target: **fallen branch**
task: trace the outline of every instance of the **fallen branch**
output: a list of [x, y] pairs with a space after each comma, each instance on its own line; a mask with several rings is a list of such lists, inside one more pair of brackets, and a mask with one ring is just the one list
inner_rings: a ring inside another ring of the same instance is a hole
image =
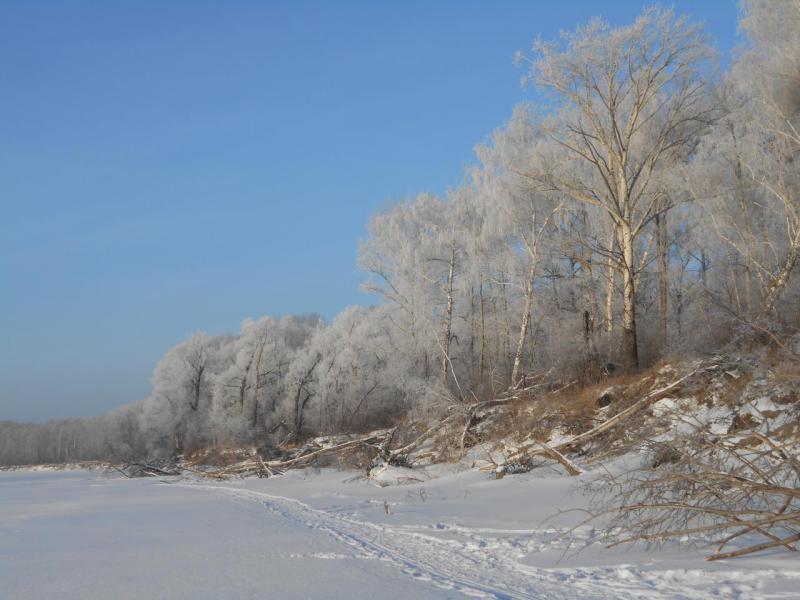
[[575, 464], [565, 457], [562, 453], [546, 444], [545, 442], [540, 441], [538, 442], [542, 447], [546, 456], [555, 460], [563, 466], [569, 475], [574, 476], [580, 475], [583, 472]]
[[800, 541], [800, 534], [796, 534], [785, 538], [752, 546], [734, 551], [723, 553], [719, 553], [706, 557], [706, 561], [713, 561], [742, 556], [778, 546], [785, 546], [790, 545], [795, 542]]

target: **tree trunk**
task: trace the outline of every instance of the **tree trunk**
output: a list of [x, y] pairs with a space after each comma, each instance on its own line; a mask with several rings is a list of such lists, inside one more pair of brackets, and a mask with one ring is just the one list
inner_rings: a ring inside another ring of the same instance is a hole
[[480, 324], [480, 339], [479, 362], [479, 383], [482, 388], [484, 382], [485, 362], [486, 336], [485, 338], [485, 313], [483, 272], [481, 271], [479, 275], [479, 302]]
[[624, 367], [629, 371], [638, 369], [639, 365], [635, 305], [636, 300], [635, 287], [634, 254], [633, 240], [630, 225], [623, 221], [619, 227], [619, 241], [623, 259], [623, 320], [622, 324], [623, 332], [623, 347]]
[[265, 332], [258, 350], [258, 354], [254, 361], [255, 371], [254, 370], [255, 375], [254, 382], [252, 387], [253, 391], [253, 403], [252, 420], [251, 422], [254, 427], [257, 425], [258, 411], [259, 391], [262, 383], [261, 380], [261, 366], [263, 355], [263, 351], [266, 344], [267, 338], [266, 332]]
[[442, 352], [443, 352], [441, 368], [442, 383], [446, 388], [448, 379], [447, 373], [450, 360], [449, 355], [450, 344], [452, 325], [452, 317], [454, 301], [453, 296], [453, 285], [455, 262], [455, 248], [451, 248], [451, 255], [449, 263], [447, 283], [447, 303], [444, 321], [444, 326]]
[[470, 285], [470, 304], [469, 317], [470, 331], [469, 356], [470, 364], [474, 364], [475, 360], [475, 348], [478, 328], [477, 324], [476, 307], [476, 298], [474, 286]]
[[509, 359], [511, 356], [511, 335], [509, 323], [509, 309], [506, 291], [506, 278], [505, 273], [501, 271], [500, 274], [501, 281], [500, 288], [501, 298], [503, 309], [503, 355], [502, 359], [503, 363], [503, 367], [507, 369], [509, 365]]
[[[615, 281], [617, 269], [612, 256], [609, 254], [606, 263], [606, 287], [605, 310], [605, 331], [608, 337], [612, 337], [614, 326], [613, 301], [615, 289]], [[614, 237], [612, 233], [609, 252], [613, 251], [614, 245]]]
[[789, 250], [778, 274], [774, 277], [762, 303], [760, 313], [762, 317], [767, 315], [773, 311], [775, 304], [786, 286], [800, 254], [800, 227], [797, 228], [794, 238], [790, 240]]
[[667, 217], [666, 212], [662, 213], [656, 213], [655, 218], [655, 222], [657, 235], [659, 280], [659, 341], [662, 354], [666, 351], [668, 343], [668, 251], [667, 228]]
[[736, 254], [730, 254], [728, 257], [728, 265], [732, 287], [733, 297], [737, 315], [741, 317], [743, 313], [742, 309], [741, 298], [739, 290], [738, 255]]
[[708, 271], [708, 261], [704, 248], [701, 251], [701, 280], [703, 288], [703, 302], [702, 307], [705, 320], [708, 322], [710, 317], [710, 302], [708, 286], [708, 279], [707, 275]]
[[[306, 388], [314, 371], [321, 360], [322, 356], [318, 355], [313, 363], [298, 382], [298, 385], [295, 396], [295, 427], [291, 437], [294, 442], [298, 442], [304, 425], [304, 412], [308, 402], [312, 395]], [[304, 393], [306, 398], [301, 399]]]
[[752, 255], [753, 249], [752, 245], [754, 239], [751, 219], [745, 192], [748, 187], [740, 157], [740, 153], [738, 149], [738, 142], [733, 122], [729, 122], [729, 128], [737, 158], [734, 167], [736, 182], [734, 192], [739, 204], [741, 221], [743, 225], [747, 247], [744, 257], [744, 300], [748, 316], [752, 314], [753, 309], [752, 302]]
[[514, 387], [518, 382], [519, 372], [523, 355], [525, 338], [527, 334], [532, 307], [534, 288], [536, 265], [535, 260], [532, 260], [528, 280], [526, 284], [526, 294], [525, 303], [521, 319], [519, 336], [516, 348], [511, 376], [511, 386]]
[[255, 353], [251, 353], [250, 357], [246, 366], [245, 371], [242, 377], [239, 388], [239, 397], [240, 413], [244, 415], [244, 406], [245, 398], [247, 387], [247, 382], [249, 375], [250, 370], [254, 359]]
[[200, 397], [202, 384], [202, 380], [205, 368], [204, 366], [201, 366], [196, 369], [194, 380], [192, 382], [192, 392], [193, 398], [190, 402], [190, 409], [193, 411], [197, 411], [199, 407]]
[[590, 357], [594, 354], [593, 338], [594, 328], [594, 323], [591, 315], [588, 310], [583, 310], [583, 327], [584, 343], [586, 347], [587, 356]]

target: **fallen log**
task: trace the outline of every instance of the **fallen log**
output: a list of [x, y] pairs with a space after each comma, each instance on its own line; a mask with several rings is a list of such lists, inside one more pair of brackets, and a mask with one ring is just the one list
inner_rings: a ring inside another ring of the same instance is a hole
[[560, 452], [556, 449], [551, 447], [544, 442], [540, 441], [539, 444], [544, 449], [544, 455], [557, 461], [563, 466], [569, 475], [574, 476], [580, 475], [583, 472], [573, 462], [568, 459]]

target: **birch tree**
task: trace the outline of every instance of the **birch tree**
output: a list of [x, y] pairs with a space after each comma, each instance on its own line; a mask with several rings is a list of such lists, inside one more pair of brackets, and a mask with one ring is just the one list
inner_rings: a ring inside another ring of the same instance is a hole
[[526, 80], [551, 93], [559, 111], [542, 129], [565, 150], [565, 157], [590, 165], [591, 173], [588, 177], [573, 177], [569, 167], [530, 174], [578, 201], [601, 207], [613, 221], [619, 251], [617, 262], [622, 278], [623, 346], [626, 365], [630, 368], [638, 367], [636, 319], [636, 243], [639, 235], [656, 215], [659, 197], [654, 181], [661, 167], [680, 156], [711, 118], [712, 111], [707, 99], [705, 65], [712, 54], [700, 27], [668, 10], [653, 7], [645, 10], [633, 25], [613, 28], [598, 18], [564, 36], [557, 42], [536, 41]]
[[536, 183], [521, 174], [536, 170], [539, 163], [548, 159], [540, 147], [545, 141], [537, 137], [532, 122], [532, 115], [527, 106], [519, 106], [508, 125], [494, 134], [492, 147], [478, 147], [477, 152], [482, 164], [482, 172], [476, 177], [480, 186], [486, 217], [494, 231], [507, 246], [511, 256], [520, 257], [523, 264], [523, 274], [519, 283], [524, 298], [514, 348], [510, 384], [516, 386], [520, 379], [526, 342], [531, 322], [542, 241], [546, 230], [553, 225], [553, 218], [561, 206], [551, 192], [539, 189]]
[[748, 0], [743, 3], [744, 15], [742, 26], [753, 43], [733, 69], [733, 81], [748, 99], [742, 115], [751, 125], [749, 133], [757, 137], [746, 140], [746, 152], [743, 162], [747, 173], [758, 186], [769, 209], [779, 216], [779, 228], [774, 233], [775, 242], [784, 244], [774, 252], [778, 262], [769, 270], [758, 316], [767, 316], [774, 311], [776, 303], [787, 286], [800, 254], [800, 169], [796, 166], [800, 152], [800, 2], [796, 0]]

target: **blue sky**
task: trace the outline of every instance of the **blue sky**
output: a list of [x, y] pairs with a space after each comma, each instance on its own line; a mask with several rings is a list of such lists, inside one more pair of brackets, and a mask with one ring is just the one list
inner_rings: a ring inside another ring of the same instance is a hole
[[[151, 370], [164, 351], [198, 329], [211, 333], [236, 331], [243, 317], [317, 311], [330, 318], [349, 304], [371, 302], [357, 290], [356, 247], [369, 215], [391, 200], [458, 185], [475, 146], [509, 117], [514, 104], [535, 95], [519, 86], [521, 71], [512, 63], [515, 50], [527, 50], [538, 33], [549, 39], [598, 13], [617, 25], [631, 21], [646, 3], [632, 0], [586, 1], [188, 2], [0, 2], [0, 328], [0, 419], [33, 420], [97, 414], [147, 395]], [[734, 0], [676, 1], [675, 8], [704, 21], [724, 53], [735, 40], [736, 6]]]

